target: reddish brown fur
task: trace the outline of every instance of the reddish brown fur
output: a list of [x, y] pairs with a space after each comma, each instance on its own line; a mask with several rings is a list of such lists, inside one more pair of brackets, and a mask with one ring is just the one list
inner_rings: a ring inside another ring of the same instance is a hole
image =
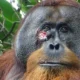
[[63, 6], [62, 5], [72, 6], [79, 7], [79, 4], [74, 0], [43, 0], [43, 2], [41, 4], [44, 6], [61, 6], [59, 5]]
[[0, 80], [18, 80], [16, 79], [20, 80], [22, 77], [24, 73], [25, 69], [21, 62], [17, 59], [16, 58], [14, 50], [10, 49], [12, 50], [10, 50], [6, 52], [1, 56], [0, 57]]
[[15, 57], [14, 50], [10, 50], [6, 52], [1, 56], [0, 57], [0, 80], [4, 80], [6, 76], [7, 75], [14, 64], [15, 63], [15, 59], [14, 55]]

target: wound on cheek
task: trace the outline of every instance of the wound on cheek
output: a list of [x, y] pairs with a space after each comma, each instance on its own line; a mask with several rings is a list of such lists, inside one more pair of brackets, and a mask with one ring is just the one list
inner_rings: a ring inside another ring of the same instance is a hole
[[44, 31], [40, 31], [38, 34], [38, 39], [41, 40], [46, 40], [47, 38], [47, 33]]

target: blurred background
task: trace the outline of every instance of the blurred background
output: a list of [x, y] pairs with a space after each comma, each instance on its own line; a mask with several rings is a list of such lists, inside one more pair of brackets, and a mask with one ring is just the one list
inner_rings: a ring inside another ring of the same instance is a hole
[[[14, 40], [13, 39], [16, 32], [19, 26], [20, 21], [24, 18], [26, 13], [27, 13], [29, 9], [42, 0], [0, 0], [0, 55], [5, 51], [10, 48], [12, 48], [12, 45], [14, 44], [12, 44]], [[78, 2], [80, 2], [80, 0], [75, 0]]]

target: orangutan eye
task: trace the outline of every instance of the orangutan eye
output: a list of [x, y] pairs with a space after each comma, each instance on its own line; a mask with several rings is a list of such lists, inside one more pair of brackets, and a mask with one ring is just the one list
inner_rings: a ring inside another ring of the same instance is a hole
[[69, 30], [67, 26], [62, 26], [64, 27], [60, 27], [59, 31], [63, 33], [67, 33]]
[[42, 30], [47, 31], [52, 30], [50, 29], [54, 27], [54, 24], [51, 22], [45, 22], [42, 26]]
[[51, 28], [51, 26], [47, 24], [46, 24], [43, 29], [46, 31], [50, 30]]
[[71, 30], [67, 24], [65, 23], [58, 23], [60, 24], [56, 24], [58, 25], [56, 26], [58, 31], [62, 33], [67, 33]]

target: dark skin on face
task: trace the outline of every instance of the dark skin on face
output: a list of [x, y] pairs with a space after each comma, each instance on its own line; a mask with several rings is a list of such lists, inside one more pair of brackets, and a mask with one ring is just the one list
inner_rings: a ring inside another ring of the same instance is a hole
[[[79, 9], [75, 7], [69, 6], [56, 6], [52, 7], [45, 6], [47, 7], [40, 7], [38, 8], [34, 11], [32, 16], [34, 15], [37, 20], [37, 24], [40, 25], [37, 30], [38, 30], [36, 34], [37, 34], [37, 45], [42, 47], [39, 48], [41, 49], [38, 49], [32, 53], [31, 54], [28, 58], [26, 67], [27, 67], [26, 73], [25, 74], [23, 80], [80, 80], [80, 61], [79, 48], [78, 46], [80, 45], [77, 41], [79, 41], [79, 27], [80, 27], [78, 23], [79, 23], [79, 18], [80, 17], [76, 16], [74, 12], [79, 12]], [[40, 12], [41, 16], [37, 18], [36, 13]], [[44, 20], [43, 21], [42, 23], [38, 23], [38, 19], [40, 22], [40, 18]], [[78, 15], [80, 15], [80, 13], [76, 14]], [[42, 14], [43, 12], [45, 14]], [[42, 10], [42, 13], [41, 12]], [[43, 16], [45, 17], [42, 17]], [[35, 22], [35, 19], [34, 20]]]
[[26, 18], [22, 21], [21, 26], [17, 33], [14, 44], [14, 48], [11, 50], [7, 52], [6, 52], [1, 56], [0, 57], [0, 80], [80, 80], [80, 16], [80, 4], [73, 0], [44, 0], [39, 3], [29, 11], [25, 17]]

